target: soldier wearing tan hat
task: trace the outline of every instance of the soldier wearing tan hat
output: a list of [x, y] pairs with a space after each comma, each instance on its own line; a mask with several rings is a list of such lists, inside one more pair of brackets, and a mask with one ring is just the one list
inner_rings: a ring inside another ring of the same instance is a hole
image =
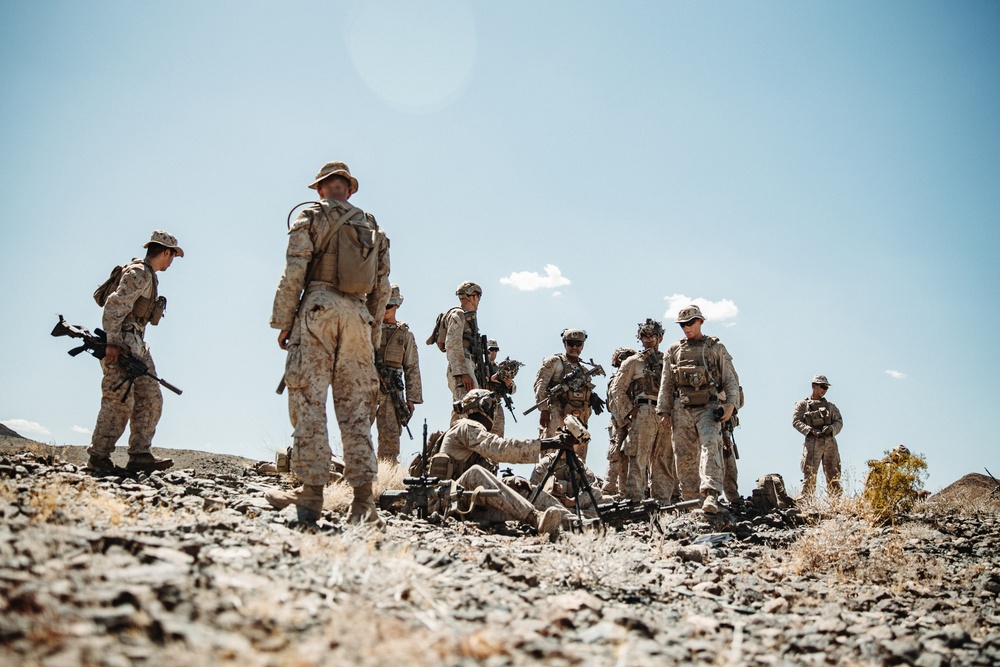
[[[448, 364], [447, 379], [454, 400], [461, 400], [470, 390], [481, 388], [476, 372], [477, 362], [485, 363], [475, 351], [481, 344], [478, 323], [478, 309], [483, 293], [481, 286], [475, 282], [466, 280], [459, 284], [455, 293], [461, 305], [446, 312], [442, 324], [445, 328], [445, 340], [444, 349]], [[458, 419], [457, 413], [452, 414], [452, 424]]]
[[831, 385], [825, 375], [817, 375], [812, 378], [812, 390], [810, 396], [796, 403], [793, 413], [792, 423], [794, 428], [805, 436], [800, 466], [803, 474], [802, 497], [813, 497], [819, 468], [822, 464], [827, 484], [827, 493], [832, 496], [839, 496], [842, 492], [841, 479], [841, 461], [836, 437], [843, 427], [843, 420], [840, 412], [836, 405], [826, 399], [826, 393]]
[[670, 430], [677, 472], [684, 500], [703, 498], [703, 511], [713, 515], [720, 510], [718, 498], [724, 491], [724, 467], [722, 423], [732, 418], [740, 393], [730, 354], [718, 338], [706, 336], [701, 332], [704, 316], [698, 306], [691, 305], [680, 310], [675, 322], [683, 329], [684, 338], [670, 345], [665, 355], [656, 409], [663, 427]]
[[[403, 426], [396, 409], [395, 401], [399, 400], [411, 416], [416, 404], [422, 403], [422, 388], [417, 347], [414, 336], [407, 323], [396, 319], [397, 310], [404, 301], [398, 286], [392, 284], [390, 297], [385, 309], [381, 327], [381, 346], [376, 356], [376, 365], [382, 378], [375, 421], [378, 431], [377, 459], [397, 463], [400, 450], [400, 439]], [[395, 392], [395, 397], [389, 392]]]
[[330, 481], [331, 452], [327, 430], [326, 396], [331, 389], [344, 452], [344, 477], [355, 493], [348, 518], [349, 522], [382, 524], [375, 506], [372, 485], [377, 475], [377, 462], [370, 431], [379, 392], [373, 352], [378, 349], [383, 315], [390, 295], [388, 239], [373, 216], [347, 202], [359, 185], [344, 162], [327, 162], [309, 185], [323, 199], [300, 211], [289, 231], [285, 270], [276, 291], [270, 325], [279, 330], [278, 345], [288, 351], [284, 381], [288, 389], [289, 411], [294, 431], [292, 467], [303, 485], [291, 491], [273, 490], [266, 493], [266, 498], [277, 510], [294, 503], [305, 519], [317, 519], [323, 510], [325, 484]]
[[112, 471], [116, 468], [110, 457], [126, 426], [130, 426], [128, 471], [143, 472], [172, 468], [173, 460], [154, 457], [151, 451], [152, 439], [162, 411], [162, 393], [157, 381], [148, 376], [134, 378], [124, 402], [122, 398], [123, 386], [128, 384], [125, 371], [118, 363], [121, 357], [131, 356], [145, 363], [151, 374], [156, 375], [155, 366], [144, 338], [147, 324], [155, 326], [164, 315], [166, 299], [158, 295], [158, 281], [156, 273], [167, 270], [175, 257], [183, 257], [184, 253], [174, 236], [162, 230], [154, 230], [145, 245], [147, 256], [125, 265], [116, 284], [105, 283], [94, 296], [103, 307], [102, 327], [107, 335], [106, 353], [102, 363], [103, 374], [101, 406], [92, 437], [88, 467], [96, 471]]

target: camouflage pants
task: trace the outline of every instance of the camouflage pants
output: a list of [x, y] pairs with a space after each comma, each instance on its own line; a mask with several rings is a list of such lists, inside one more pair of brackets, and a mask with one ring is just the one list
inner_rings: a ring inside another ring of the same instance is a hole
[[289, 342], [285, 376], [289, 394], [289, 413], [294, 432], [292, 468], [305, 485], [323, 485], [329, 481], [331, 453], [328, 435], [326, 410], [328, 391], [332, 387], [333, 401], [343, 446], [346, 480], [352, 487], [372, 482], [377, 478], [377, 462], [372, 444], [370, 431], [378, 390], [371, 336], [372, 317], [360, 300], [322, 289], [307, 292]]
[[670, 433], [662, 427], [653, 405], [640, 404], [626, 439], [624, 451], [627, 459], [627, 466], [625, 496], [631, 500], [643, 500], [646, 496], [647, 482], [651, 498], [661, 502], [670, 502], [677, 488], [678, 482], [673, 448]]
[[[456, 483], [467, 491], [473, 491], [478, 488], [496, 490], [499, 494], [478, 497], [476, 501], [476, 511], [471, 518], [492, 521], [514, 520], [534, 525], [534, 511], [543, 511], [549, 507], [558, 507], [564, 510], [567, 517], [571, 516], [569, 511], [552, 496], [544, 492], [540, 493], [534, 504], [480, 465], [473, 465], [458, 478]], [[466, 496], [461, 500], [459, 509], [464, 513], [471, 508], [471, 496]]]
[[809, 497], [814, 494], [819, 467], [822, 465], [827, 483], [827, 490], [829, 495], [838, 495], [842, 494], [841, 477], [841, 461], [836, 441], [833, 437], [819, 438], [810, 437], [805, 440], [801, 461], [801, 468], [803, 475], [802, 496]]
[[497, 406], [494, 412], [493, 424], [489, 431], [494, 434], [500, 437], [504, 437], [505, 427], [505, 405], [502, 398], [498, 396]]
[[[731, 503], [740, 499], [738, 488], [738, 467], [729, 432], [723, 432], [724, 451], [723, 464], [724, 469], [723, 486], [726, 498]], [[729, 454], [724, 453], [728, 450]]]
[[393, 401], [388, 393], [379, 390], [376, 417], [375, 421], [378, 433], [377, 459], [387, 460], [397, 464], [400, 450], [400, 439], [402, 431], [402, 427], [397, 418]]
[[[447, 372], [448, 385], [453, 397], [454, 402], [462, 399], [468, 392], [458, 377], [453, 376], [450, 367]], [[466, 366], [465, 371], [473, 379], [473, 388], [479, 388], [475, 373], [475, 366], [471, 359], [466, 358], [465, 361]], [[450, 426], [453, 426], [462, 416], [453, 410], [450, 419]]]
[[713, 403], [703, 408], [687, 408], [680, 405], [675, 405], [672, 418], [672, 437], [677, 473], [681, 484], [683, 499], [688, 500], [702, 497], [707, 491], [711, 490], [721, 494], [723, 490], [724, 467], [722, 451], [723, 443], [720, 423], [715, 420], [713, 411], [718, 405]]
[[[549, 407], [549, 413], [550, 419], [547, 427], [539, 429], [539, 437], [544, 438], [554, 437], [557, 433], [558, 429], [564, 425], [565, 414], [573, 414], [577, 416], [585, 426], [587, 425], [591, 414], [591, 410], [588, 406], [581, 409], [572, 408], [557, 403]], [[589, 448], [589, 444], [585, 444], [577, 448], [582, 462], [586, 463], [587, 455]]]
[[[92, 437], [91, 446], [87, 451], [90, 455], [103, 457], [110, 456], [128, 424], [130, 428], [128, 451], [130, 455], [150, 452], [153, 436], [162, 412], [163, 397], [159, 384], [147, 376], [136, 377], [127, 398], [123, 403], [120, 399], [127, 388], [127, 384], [116, 390], [125, 378], [125, 371], [117, 364], [112, 365], [102, 360], [103, 379], [101, 405]], [[148, 366], [151, 373], [156, 374], [154, 363], [147, 348], [135, 356]]]

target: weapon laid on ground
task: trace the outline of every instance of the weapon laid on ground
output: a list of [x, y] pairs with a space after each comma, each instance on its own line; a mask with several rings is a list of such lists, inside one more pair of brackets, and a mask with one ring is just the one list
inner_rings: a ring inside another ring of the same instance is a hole
[[647, 499], [639, 501], [624, 499], [608, 503], [601, 504], [597, 508], [604, 523], [619, 528], [628, 523], [637, 523], [646, 522], [657, 517], [662, 513], [691, 508], [701, 507], [702, 500], [694, 499], [673, 504], [660, 503], [652, 499]]
[[[86, 351], [99, 360], [105, 358], [107, 345], [107, 334], [99, 328], [93, 333], [81, 326], [68, 324], [61, 314], [57, 314], [60, 320], [50, 334], [55, 337], [64, 336], [81, 339], [81, 345], [68, 351], [69, 355], [74, 357]], [[125, 370], [125, 378], [115, 387], [115, 391], [127, 384], [126, 389], [121, 398], [121, 402], [125, 402], [130, 392], [135, 379], [141, 376], [148, 376], [172, 392], [181, 395], [183, 391], [152, 373], [142, 360], [124, 353], [119, 356], [118, 364]]]
[[506, 381], [513, 380], [519, 370], [524, 364], [516, 360], [511, 360], [509, 356], [497, 364], [497, 370], [495, 374], [498, 380], [497, 382], [489, 381], [488, 388], [500, 397], [516, 423], [517, 421], [512, 399], [507, 386]]
[[[564, 375], [560, 383], [548, 389], [545, 397], [539, 402], [527, 409], [522, 414], [526, 415], [538, 408], [551, 404], [553, 400], [567, 392], [580, 390], [589, 381], [592, 376], [604, 376], [605, 372], [602, 366], [596, 363], [591, 359], [588, 363], [581, 360], [578, 367]], [[590, 365], [589, 369], [585, 368], [585, 364]]]
[[412, 412], [406, 402], [404, 396], [404, 385], [402, 372], [379, 363], [376, 363], [381, 389], [390, 396], [398, 422], [405, 428], [411, 441], [413, 436], [408, 424], [412, 416]]
[[[496, 489], [483, 489], [467, 490], [450, 480], [434, 477], [405, 477], [403, 483], [408, 488], [383, 491], [379, 497], [379, 507], [383, 510], [408, 514], [415, 510], [418, 518], [426, 519], [431, 498], [447, 501], [451, 510], [461, 514], [469, 511], [460, 509], [462, 503], [474, 506], [476, 497], [500, 495], [500, 491]], [[467, 503], [463, 503], [464, 499], [469, 499]]]

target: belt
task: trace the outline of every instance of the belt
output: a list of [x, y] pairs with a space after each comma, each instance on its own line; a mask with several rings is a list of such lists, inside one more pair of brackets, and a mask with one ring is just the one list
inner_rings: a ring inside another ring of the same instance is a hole
[[655, 406], [657, 402], [656, 400], [647, 398], [640, 398], [635, 401], [636, 404], [642, 404]]

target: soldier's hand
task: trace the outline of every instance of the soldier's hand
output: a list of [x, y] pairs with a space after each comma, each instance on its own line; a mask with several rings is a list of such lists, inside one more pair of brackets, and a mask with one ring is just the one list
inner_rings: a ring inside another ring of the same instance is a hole
[[541, 449], [546, 450], [555, 449], [568, 451], [573, 449], [573, 445], [579, 441], [570, 434], [565, 432], [561, 432], [556, 437], [541, 439]]
[[475, 382], [471, 375], [467, 374], [462, 374], [464, 375], [459, 376], [461, 382], [464, 388], [467, 392], [475, 388]]
[[726, 403], [722, 405], [723, 409], [723, 414], [720, 420], [721, 422], [725, 422], [729, 420], [732, 416], [735, 410], [735, 406], [730, 403]]
[[672, 423], [670, 415], [663, 414], [660, 419], [660, 425], [666, 430], [670, 430], [672, 427]]
[[539, 414], [539, 423], [542, 428], [547, 428], [550, 421], [550, 410], [541, 410]]
[[110, 344], [106, 346], [105, 354], [105, 358], [109, 364], [117, 364], [122, 351], [120, 347], [116, 345], [110, 345]]
[[415, 406], [414, 402], [410, 400], [407, 400], [406, 402], [408, 409], [411, 413], [412, 414], [414, 410]]
[[291, 330], [282, 330], [279, 332], [278, 341], [279, 347], [283, 350], [287, 350], [288, 341], [290, 336]]

